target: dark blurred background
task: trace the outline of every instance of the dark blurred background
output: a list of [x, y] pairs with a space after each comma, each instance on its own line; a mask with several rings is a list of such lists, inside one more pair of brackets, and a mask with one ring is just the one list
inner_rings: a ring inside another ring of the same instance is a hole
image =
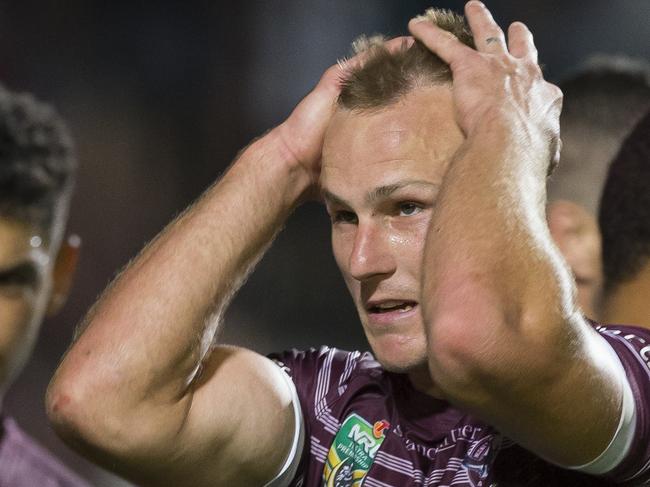
[[[73, 327], [119, 269], [170, 220], [219, 176], [242, 146], [282, 120], [316, 82], [323, 71], [338, 58], [349, 53], [350, 42], [360, 33], [404, 34], [407, 20], [432, 5], [462, 11], [462, 1], [376, 0], [278, 0], [238, 2], [162, 1], [124, 2], [21, 0], [0, 2], [0, 79], [12, 89], [29, 91], [54, 104], [71, 124], [81, 164], [69, 229], [83, 238], [82, 257], [75, 287], [63, 314], [46, 322], [32, 360], [6, 400], [6, 406], [22, 426], [97, 486], [129, 485], [68, 453], [47, 427], [41, 401], [48, 381], [70, 340]], [[349, 348], [366, 345], [330, 250], [328, 220], [321, 206], [312, 204], [299, 209], [230, 308], [221, 339], [252, 347], [260, 352], [325, 344]], [[486, 2], [502, 25], [521, 19], [532, 29], [548, 78], [556, 79], [594, 52], [622, 53], [650, 60], [650, 0], [490, 0]]]

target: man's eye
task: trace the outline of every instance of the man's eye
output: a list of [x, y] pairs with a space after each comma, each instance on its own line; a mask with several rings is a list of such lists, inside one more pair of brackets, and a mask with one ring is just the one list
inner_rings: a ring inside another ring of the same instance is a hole
[[37, 271], [33, 266], [27, 265], [22, 265], [16, 268], [4, 271], [0, 271], [0, 287], [34, 287], [38, 280]]
[[400, 216], [410, 216], [414, 215], [418, 213], [422, 210], [421, 206], [415, 203], [408, 202], [406, 203], [401, 203], [399, 206], [399, 212]]
[[355, 224], [357, 221], [357, 217], [355, 213], [348, 211], [338, 211], [333, 214], [332, 221], [335, 223], [348, 223]]

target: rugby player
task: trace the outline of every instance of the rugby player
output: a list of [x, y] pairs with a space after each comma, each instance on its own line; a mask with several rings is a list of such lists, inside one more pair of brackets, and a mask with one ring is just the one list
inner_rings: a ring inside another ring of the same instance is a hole
[[[67, 354], [48, 389], [47, 406], [54, 427], [73, 446], [101, 464], [143, 485], [309, 485], [347, 486], [460, 485], [586, 485], [647, 479], [650, 448], [647, 429], [649, 376], [642, 349], [650, 334], [642, 329], [594, 327], [583, 318], [575, 303], [572, 276], [552, 242], [545, 220], [545, 178], [558, 157], [561, 92], [542, 78], [531, 33], [521, 22], [509, 26], [507, 39], [481, 2], [470, 1], [465, 10], [471, 33], [460, 17], [434, 10], [408, 23], [412, 39], [363, 42], [355, 59], [331, 67], [286, 121], [247, 147], [218, 183], [169, 226], [116, 279], [88, 315], [81, 334]], [[373, 354], [324, 348], [275, 354], [270, 360], [251, 351], [216, 344], [213, 338], [228, 302], [297, 205], [320, 193], [331, 217], [333, 252], [356, 306]]]
[[618, 323], [627, 323], [650, 326], [650, 231], [650, 111], [640, 122], [625, 141], [610, 167], [600, 203], [599, 226], [603, 241], [603, 262], [604, 286], [603, 315], [606, 320]]
[[[560, 118], [562, 145], [561, 163], [547, 183], [548, 199], [547, 218], [552, 237], [570, 266], [577, 284], [577, 301], [585, 315], [594, 319], [612, 319], [601, 316], [603, 295], [602, 246], [598, 222], [598, 205], [603, 189], [609, 166], [625, 138], [650, 106], [650, 66], [642, 61], [625, 57], [599, 54], [591, 58], [558, 84], [564, 95], [562, 114]], [[613, 318], [618, 323], [625, 322]]]

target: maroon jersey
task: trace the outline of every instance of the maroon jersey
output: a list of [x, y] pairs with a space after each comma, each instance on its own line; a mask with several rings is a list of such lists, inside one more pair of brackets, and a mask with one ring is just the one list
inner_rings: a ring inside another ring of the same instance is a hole
[[270, 356], [289, 374], [296, 386], [305, 423], [305, 444], [299, 469], [292, 486], [363, 487], [414, 486], [500, 487], [511, 486], [568, 487], [610, 485], [650, 485], [650, 413], [647, 400], [650, 396], [650, 330], [621, 326], [595, 326], [621, 359], [635, 398], [637, 420], [634, 438], [628, 456], [605, 478], [597, 478], [551, 465], [510, 441], [485, 422], [414, 389], [406, 376], [385, 371], [370, 353], [349, 352], [327, 347], [305, 351], [292, 351]]
[[5, 417], [0, 424], [0, 487], [90, 487], [87, 483], [69, 470], [49, 453], [21, 430], [14, 421]]

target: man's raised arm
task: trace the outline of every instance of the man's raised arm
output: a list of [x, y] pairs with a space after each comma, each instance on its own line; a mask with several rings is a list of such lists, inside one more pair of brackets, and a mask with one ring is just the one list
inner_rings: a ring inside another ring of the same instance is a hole
[[[294, 208], [314, 191], [318, 180], [322, 139], [338, 96], [342, 65], [336, 65], [326, 71], [316, 88], [300, 103], [285, 122], [245, 149], [223, 178], [149, 244], [105, 292], [87, 316], [84, 331], [69, 350], [50, 385], [47, 397], [48, 414], [58, 432], [71, 444], [97, 462], [143, 485], [262, 485], [274, 477], [287, 457], [295, 430], [290, 388], [273, 362], [250, 351], [213, 345], [213, 339], [222, 313], [252, 267], [261, 256]], [[397, 39], [388, 42], [389, 47], [403, 42]]]
[[626, 385], [621, 366], [601, 337], [584, 321], [574, 303], [574, 293], [570, 275], [552, 242], [544, 218], [545, 181], [549, 165], [558, 155], [561, 92], [544, 80], [537, 64], [537, 53], [529, 30], [521, 23], [513, 23], [508, 32], [508, 41], [483, 4], [471, 1], [465, 9], [478, 50], [463, 45], [452, 35], [426, 22], [411, 21], [410, 29], [414, 36], [450, 64], [453, 74], [453, 92], [457, 120], [467, 139], [456, 155], [446, 175], [430, 227], [425, 254], [423, 310], [427, 330], [431, 376], [451, 402], [474, 413], [538, 455], [564, 466], [580, 466], [590, 463], [605, 451], [619, 424]]
[[[91, 458], [139, 483], [166, 485], [220, 485], [237, 476], [242, 485], [259, 485], [269, 480], [282, 461], [292, 434], [290, 397], [273, 365], [262, 357], [248, 351], [211, 345], [221, 316], [231, 296], [311, 184], [310, 174], [298, 163], [282, 136], [281, 127], [254, 142], [245, 150], [220, 181], [146, 247], [139, 256], [108, 289], [86, 318], [85, 330], [70, 349], [50, 385], [47, 397], [48, 414], [58, 432], [82, 453], [92, 451]], [[253, 408], [264, 411], [264, 416], [253, 414]]]

